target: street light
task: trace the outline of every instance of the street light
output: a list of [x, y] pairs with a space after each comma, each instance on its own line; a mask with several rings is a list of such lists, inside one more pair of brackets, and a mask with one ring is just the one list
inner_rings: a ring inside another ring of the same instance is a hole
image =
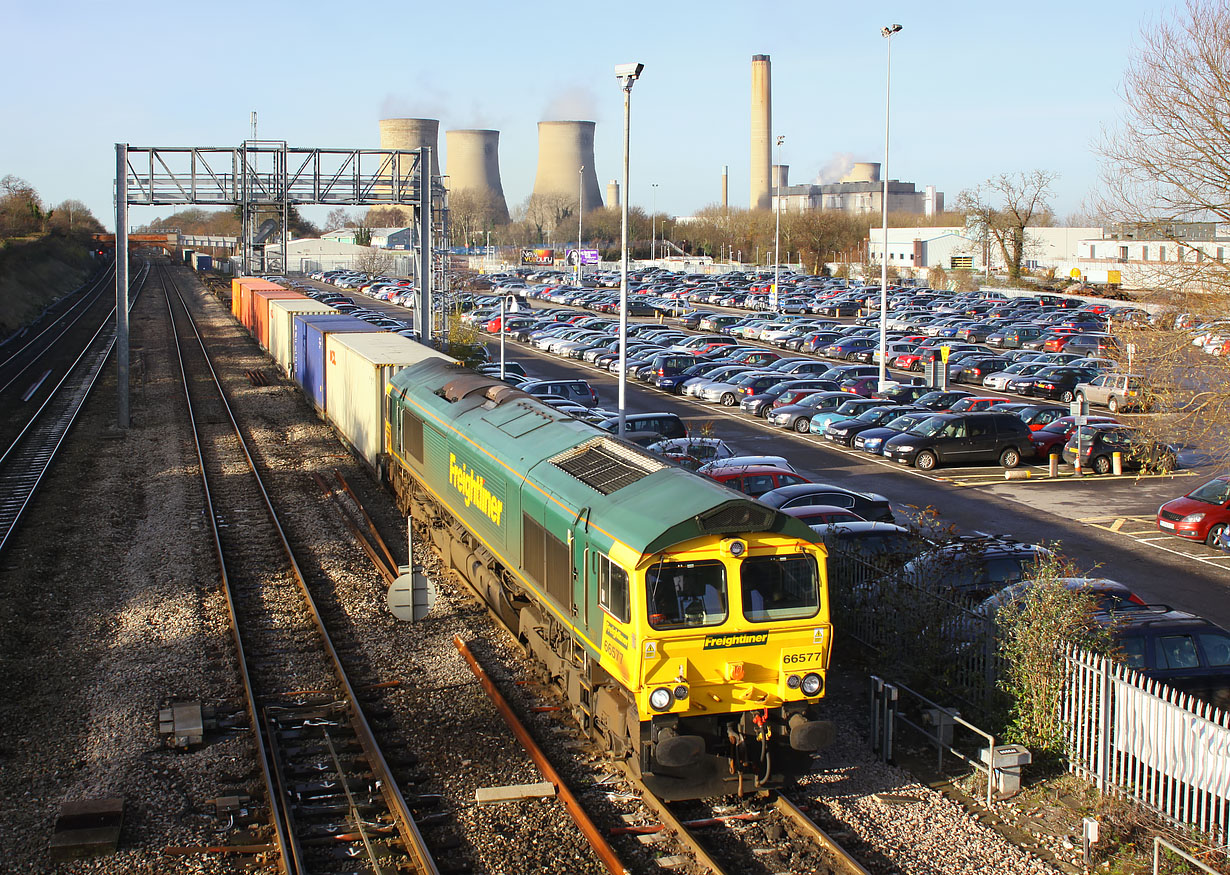
[[[779, 302], [780, 256], [779, 249], [780, 227], [781, 185], [775, 186], [776, 194], [775, 203], [776, 209], [774, 263], [774, 281], [769, 305], [771, 310], [776, 310]], [[780, 135], [775, 139], [778, 153], [778, 180], [780, 183], [781, 147], [784, 141], [784, 135]]]
[[656, 190], [659, 184], [651, 184], [652, 194], [651, 227], [651, 262], [656, 261]]
[[881, 29], [882, 36], [888, 40], [887, 46], [884, 161], [882, 169], [883, 182], [882, 199], [882, 223], [883, 239], [879, 329], [879, 389], [883, 392], [887, 387], [887, 362], [886, 345], [887, 297], [888, 225], [887, 214], [888, 192], [889, 119], [891, 68], [891, 37], [902, 30], [902, 25], [894, 24]]
[[641, 63], [617, 64], [615, 70], [616, 77], [620, 80], [624, 95], [623, 189], [624, 193], [621, 206], [621, 271], [620, 294], [618, 375], [618, 425], [617, 434], [621, 437], [625, 434], [626, 416], [626, 368], [628, 312], [627, 283], [628, 261], [628, 205], [630, 198], [629, 177], [630, 111], [630, 97], [633, 86], [644, 68]]
[[579, 169], [579, 178], [578, 219], [578, 232], [576, 256], [577, 263], [576, 280], [576, 284], [578, 288], [582, 288], [582, 259], [581, 254], [582, 222], [583, 205], [584, 183], [584, 164]]

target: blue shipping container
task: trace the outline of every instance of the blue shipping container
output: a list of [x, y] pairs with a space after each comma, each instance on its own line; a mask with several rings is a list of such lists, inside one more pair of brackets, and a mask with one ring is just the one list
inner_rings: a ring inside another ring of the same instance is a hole
[[332, 332], [362, 333], [377, 332], [383, 330], [359, 319], [343, 314], [295, 314], [294, 319], [294, 349], [293, 378], [318, 410], [325, 411], [325, 335]]

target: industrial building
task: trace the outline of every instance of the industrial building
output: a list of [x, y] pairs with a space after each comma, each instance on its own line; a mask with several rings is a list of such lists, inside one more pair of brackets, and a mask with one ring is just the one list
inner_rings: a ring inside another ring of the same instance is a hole
[[[999, 247], [993, 243], [989, 245], [966, 226], [946, 227], [912, 227], [888, 229], [888, 264], [899, 269], [940, 267], [946, 270], [967, 268], [982, 272], [989, 269], [993, 272], [1007, 269]], [[1057, 268], [1078, 258], [1090, 239], [1101, 240], [1102, 227], [1031, 227], [1026, 229], [1026, 244], [1023, 265], [1029, 270]], [[874, 227], [869, 230], [869, 251], [873, 260], [878, 262], [883, 248], [883, 229]]]
[[[775, 181], [780, 181], [780, 186], [775, 185], [772, 206], [784, 212], [802, 212], [822, 210], [878, 214], [882, 212], [884, 183], [880, 178], [880, 164], [876, 162], [859, 162], [837, 183], [788, 185], [788, 167], [782, 166], [775, 175]], [[929, 185], [919, 192], [914, 183], [888, 179], [888, 213], [901, 212], [930, 216], [944, 211], [944, 194]]]

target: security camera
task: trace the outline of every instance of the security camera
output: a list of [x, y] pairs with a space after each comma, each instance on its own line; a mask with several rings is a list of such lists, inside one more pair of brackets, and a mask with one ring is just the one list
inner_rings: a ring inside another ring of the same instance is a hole
[[644, 69], [644, 65], [639, 63], [630, 63], [626, 64], [619, 64], [615, 66], [616, 77], [620, 79], [631, 80], [636, 80]]

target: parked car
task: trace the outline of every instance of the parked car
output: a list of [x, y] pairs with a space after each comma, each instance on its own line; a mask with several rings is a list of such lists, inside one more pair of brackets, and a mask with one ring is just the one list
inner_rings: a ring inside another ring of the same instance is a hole
[[809, 480], [801, 475], [789, 470], [772, 466], [750, 466], [746, 467], [720, 467], [702, 472], [711, 478], [733, 489], [754, 497], [760, 497], [780, 487], [801, 484], [809, 484]]
[[862, 517], [847, 508], [828, 505], [804, 505], [787, 508], [783, 508], [783, 512], [800, 520], [812, 527], [837, 523], [843, 523], [864, 521]]
[[1006, 468], [1016, 468], [1022, 459], [1032, 457], [1034, 450], [1029, 438], [1030, 430], [1019, 418], [1009, 413], [985, 411], [965, 414], [938, 414], [913, 426], [906, 432], [885, 441], [882, 454], [890, 460], [912, 465], [922, 470], [931, 470], [940, 464], [962, 464], [996, 462]]
[[1113, 469], [1113, 454], [1119, 453], [1123, 470], [1147, 470], [1167, 473], [1177, 468], [1177, 449], [1170, 445], [1150, 438], [1139, 430], [1118, 423], [1112, 424], [1091, 424], [1078, 427], [1064, 446], [1063, 457], [1066, 463], [1074, 465], [1079, 457], [1081, 469], [1091, 470], [1098, 474], [1110, 473]]
[[[1045, 459], [1053, 453], [1062, 454], [1062, 449], [1075, 431], [1077, 418], [1069, 415], [1057, 418], [1040, 429], [1031, 430], [1030, 438], [1036, 458]], [[1088, 416], [1085, 421], [1089, 424], [1114, 424], [1119, 421], [1110, 416]]]
[[1157, 512], [1156, 522], [1159, 529], [1189, 540], [1202, 541], [1211, 547], [1216, 545], [1219, 535], [1230, 527], [1230, 475], [1223, 475], [1204, 484], [1182, 497], [1174, 499], [1160, 506]]
[[761, 502], [780, 509], [813, 505], [825, 505], [846, 508], [867, 520], [889, 522], [894, 521], [888, 498], [876, 493], [864, 493], [837, 485], [807, 482], [783, 485], [759, 496]]
[[[677, 414], [666, 412], [657, 413], [625, 414], [625, 432], [635, 432], [654, 433], [660, 435], [659, 440], [670, 438], [686, 438], [688, 434], [687, 427]], [[616, 416], [612, 416], [597, 424], [597, 427], [612, 433], [617, 431], [620, 418]]]
[[1106, 622], [1118, 644], [1125, 665], [1140, 672], [1149, 678], [1223, 708], [1230, 706], [1230, 632], [1207, 620], [1182, 611], [1162, 610], [1158, 611], [1135, 611], [1106, 615]]
[[529, 394], [538, 396], [545, 395], [556, 395], [587, 407], [597, 407], [599, 402], [598, 394], [586, 380], [580, 379], [557, 380], [541, 379], [531, 381], [521, 384], [520, 389]]
[[735, 456], [735, 450], [718, 438], [694, 437], [674, 438], [655, 442], [645, 447], [648, 451], [677, 463], [692, 470], [696, 470], [703, 464], [718, 459], [723, 459]]
[[1150, 409], [1151, 405], [1144, 387], [1143, 378], [1137, 375], [1114, 373], [1104, 373], [1087, 382], [1080, 383], [1075, 386], [1076, 400], [1086, 401], [1091, 405], [1107, 406], [1113, 414], [1122, 409], [1138, 408], [1144, 410]]
[[906, 565], [903, 575], [906, 580], [918, 586], [940, 590], [950, 590], [969, 598], [981, 600], [1011, 584], [1033, 577], [1037, 563], [1053, 556], [1052, 552], [1044, 546], [1020, 542], [1010, 538], [991, 536], [973, 536], [942, 545], [924, 553]]
[[792, 464], [784, 456], [770, 455], [740, 455], [719, 459], [715, 459], [704, 464], [698, 469], [698, 473], [707, 474], [722, 469], [749, 468], [759, 466], [770, 466], [797, 473]]

